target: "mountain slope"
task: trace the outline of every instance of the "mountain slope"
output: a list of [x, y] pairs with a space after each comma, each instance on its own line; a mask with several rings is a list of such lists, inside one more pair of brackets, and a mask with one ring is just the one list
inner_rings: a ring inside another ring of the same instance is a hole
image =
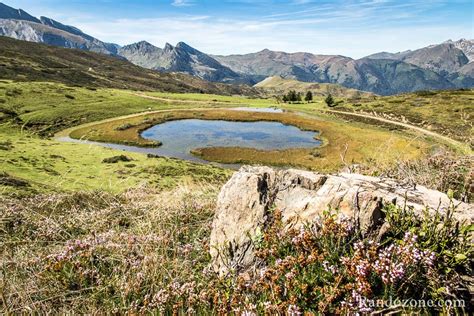
[[455, 85], [440, 75], [433, 71], [427, 70], [405, 62], [397, 60], [392, 60], [380, 59], [376, 60], [366, 59], [356, 60], [358, 74], [362, 76], [361, 82], [353, 85], [347, 83], [344, 85], [362, 90], [377, 92], [382, 95], [387, 95], [424, 90], [438, 89], [436, 90], [454, 88]]
[[460, 68], [469, 63], [469, 60], [462, 50], [458, 48], [455, 44], [446, 42], [438, 45], [433, 45], [413, 51], [392, 54], [388, 53], [381, 53], [368, 56], [369, 59], [385, 59], [400, 60], [417, 66], [424, 69], [428, 69], [436, 72], [442, 75], [445, 75], [457, 72]]
[[127, 89], [181, 92], [201, 92], [232, 95], [230, 94], [254, 95], [258, 93], [248, 86], [228, 85], [219, 83], [211, 83], [189, 75], [170, 73], [162, 73], [142, 68], [124, 60], [102, 54], [73, 49], [68, 49], [17, 40], [5, 37], [0, 37], [0, 78], [21, 81], [51, 81], [64, 83], [70, 85], [93, 87], [107, 87]]
[[87, 36], [87, 37], [75, 34], [43, 24], [28, 21], [18, 20], [10, 20], [0, 19], [0, 35], [9, 37], [21, 40], [69, 48], [73, 48], [91, 51], [104, 54], [111, 55], [115, 54], [117, 50], [115, 45], [106, 43], [94, 38]]
[[160, 61], [160, 57], [162, 53], [162, 49], [156, 47], [149, 43], [145, 41], [140, 42], [124, 46], [118, 49], [118, 54], [133, 63], [139, 66], [150, 69], [154, 68]]
[[20, 9], [15, 9], [8, 6], [0, 2], [0, 19], [10, 19], [23, 20], [33, 22], [40, 23], [40, 20], [30, 15], [26, 12]]
[[463, 52], [470, 62], [474, 61], [474, 40], [461, 39], [457, 41], [455, 41], [449, 40], [444, 43], [451, 43], [457, 48], [463, 51]]
[[103, 42], [91, 36], [84, 33], [80, 30], [72, 26], [68, 26], [47, 17], [42, 17], [38, 19], [32, 16], [20, 9], [15, 9], [0, 3], [0, 35], [22, 40], [69, 48], [76, 48], [106, 54], [115, 55], [117, 52], [118, 45]]

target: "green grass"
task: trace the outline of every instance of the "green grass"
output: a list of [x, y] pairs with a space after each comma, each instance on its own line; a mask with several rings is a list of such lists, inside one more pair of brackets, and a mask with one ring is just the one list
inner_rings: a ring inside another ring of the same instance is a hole
[[243, 105], [251, 107], [271, 107], [279, 104], [273, 99], [261, 99], [253, 98], [242, 96], [230, 96], [211, 94], [185, 93], [175, 93], [153, 92], [145, 92], [144, 94], [155, 97], [163, 98], [171, 100], [195, 101], [217, 103], [221, 104], [236, 105]]
[[164, 108], [168, 105], [158, 101], [139, 98], [127, 91], [111, 89], [103, 89], [91, 90], [86, 88], [70, 87], [61, 84], [51, 83], [20, 83], [8, 81], [0, 81], [0, 98], [6, 101], [0, 105], [0, 109], [12, 110], [19, 120], [19, 124], [44, 136], [49, 136], [62, 129], [76, 125], [107, 118], [155, 109]]
[[[386, 126], [371, 126], [371, 123], [351, 122], [321, 112], [325, 107], [322, 97], [316, 97], [313, 103], [289, 104], [278, 104], [275, 100], [187, 93], [140, 92], [107, 88], [93, 88], [71, 87], [63, 84], [43, 82], [18, 82], [0, 80], [0, 156], [2, 160], [2, 171], [31, 182], [39, 189], [42, 185], [69, 190], [84, 188], [92, 189], [101, 188], [114, 191], [119, 191], [142, 182], [144, 178], [162, 188], [181, 181], [181, 173], [191, 178], [193, 173], [209, 173], [210, 177], [214, 177], [214, 169], [204, 166], [189, 168], [191, 164], [174, 160], [157, 160], [151, 161], [140, 154], [129, 154], [136, 162], [134, 167], [125, 167], [123, 163], [105, 165], [100, 162], [109, 156], [117, 156], [120, 152], [93, 146], [61, 143], [45, 139], [64, 129], [101, 120], [113, 120], [119, 116], [134, 115], [144, 112], [176, 109], [219, 108], [240, 106], [261, 107], [279, 106], [291, 111], [304, 112], [315, 116], [311, 129], [323, 131], [322, 137], [329, 145], [322, 148], [315, 154], [308, 151], [292, 153], [288, 159], [278, 153], [242, 152], [236, 156], [232, 149], [217, 152], [199, 151], [204, 158], [221, 162], [256, 162], [285, 165], [283, 159], [290, 160], [292, 165], [321, 170], [336, 170], [344, 165], [340, 157], [348, 146], [345, 163], [365, 162], [375, 164], [383, 161], [417, 157], [429, 147], [420, 139], [412, 141], [415, 136], [404, 131], [389, 132]], [[159, 170], [155, 177], [147, 174], [146, 167], [163, 163], [162, 169], [174, 170], [174, 176], [161, 177]], [[469, 92], [462, 93], [463, 102], [469, 102]], [[66, 161], [49, 156], [64, 156]], [[151, 99], [139, 95], [143, 93]]]
[[[48, 191], [103, 190], [111, 192], [121, 192], [131, 187], [135, 187], [146, 184], [151, 187], [162, 189], [169, 188], [183, 182], [222, 183], [226, 179], [230, 172], [220, 168], [173, 159], [161, 158], [148, 158], [144, 154], [130, 153], [125, 153], [125, 155], [133, 160], [129, 162], [103, 163], [104, 159], [123, 154], [124, 152], [105, 148], [98, 146], [60, 142], [42, 139], [27, 132], [23, 132], [4, 126], [0, 126], [0, 135], [3, 142], [8, 142], [11, 148], [7, 150], [0, 150], [1, 171], [27, 181], [32, 191]], [[0, 193], [14, 193], [26, 189], [13, 186], [0, 186]]]
[[[251, 106], [269, 106], [274, 104], [272, 100], [253, 99], [242, 97], [227, 97], [216, 95], [192, 94], [150, 93], [150, 95], [160, 97], [166, 100], [151, 99], [140, 97], [136, 91], [104, 88], [93, 89], [66, 86], [62, 84], [38, 82], [17, 82], [2, 80], [0, 84], [0, 113], [12, 110], [20, 121], [19, 123], [30, 129], [35, 130], [45, 136], [50, 136], [59, 130], [78, 125], [99, 120], [141, 112], [174, 108], [205, 107], [215, 106], [213, 99], [220, 101], [219, 107], [226, 106], [246, 105]], [[192, 100], [201, 101], [196, 103], [179, 102]]]

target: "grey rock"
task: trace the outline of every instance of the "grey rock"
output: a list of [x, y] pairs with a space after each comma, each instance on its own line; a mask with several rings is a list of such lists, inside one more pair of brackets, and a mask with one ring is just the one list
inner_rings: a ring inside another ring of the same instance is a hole
[[[230, 271], [240, 271], [250, 267], [256, 263], [254, 255], [254, 240], [262, 233], [269, 218], [269, 210], [273, 207], [281, 211], [285, 229], [302, 227], [302, 225], [316, 221], [329, 209], [337, 212], [338, 216], [352, 220], [360, 229], [363, 234], [372, 234], [381, 236], [387, 228], [382, 210], [384, 205], [393, 203], [401, 207], [409, 207], [421, 216], [425, 210], [432, 212], [447, 212], [451, 202], [446, 194], [420, 186], [405, 186], [393, 180], [346, 173], [335, 175], [327, 175], [294, 169], [284, 170], [277, 170], [267, 167], [250, 167], [244, 166], [224, 185], [218, 197], [216, 212], [213, 222], [210, 242], [211, 248], [212, 268], [223, 276]], [[455, 201], [456, 209], [454, 216], [457, 220], [472, 222], [474, 218], [474, 209], [472, 205]]]

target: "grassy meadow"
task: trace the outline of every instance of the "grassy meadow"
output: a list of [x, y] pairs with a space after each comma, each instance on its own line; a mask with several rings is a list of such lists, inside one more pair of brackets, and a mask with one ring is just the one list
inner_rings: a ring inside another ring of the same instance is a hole
[[[241, 121], [276, 121], [319, 132], [324, 145], [320, 148], [266, 151], [238, 148], [200, 148], [194, 153], [208, 160], [227, 163], [258, 163], [285, 166], [291, 165], [323, 172], [335, 172], [344, 167], [371, 175], [388, 175], [403, 181], [423, 184], [466, 201], [470, 200], [469, 173], [472, 169], [472, 157], [458, 152], [435, 139], [413, 131], [377, 121], [352, 119], [328, 113], [322, 97], [316, 97], [313, 103], [283, 104], [275, 100], [193, 93], [180, 94], [106, 88], [75, 87], [52, 82], [19, 82], [0, 80], [0, 313], [11, 314], [35, 311], [54, 313], [155, 313], [168, 314], [281, 313], [298, 312], [300, 308], [316, 313], [359, 313], [351, 294], [362, 284], [377, 299], [413, 297], [427, 299], [462, 297], [464, 292], [453, 294], [446, 286], [456, 289], [464, 285], [462, 275], [469, 274], [472, 250], [467, 237], [472, 228], [457, 225], [449, 218], [434, 217], [421, 220], [402, 210], [384, 209], [391, 225], [386, 237], [379, 241], [350, 232], [345, 223], [337, 223], [329, 212], [321, 223], [320, 231], [293, 232], [281, 239], [277, 233], [281, 229], [277, 210], [272, 210], [275, 220], [263, 235], [259, 254], [270, 269], [250, 275], [232, 275], [223, 279], [209, 271], [209, 238], [218, 191], [231, 175], [233, 170], [174, 159], [120, 151], [89, 144], [61, 142], [55, 136], [85, 137], [92, 140], [149, 146], [139, 135], [139, 130], [161, 122], [185, 118], [222, 119]], [[355, 274], [366, 255], [374, 259], [384, 255], [390, 245], [423, 253], [426, 264], [420, 265], [411, 252], [405, 254], [404, 269], [414, 276], [404, 282], [387, 284], [372, 265], [370, 277]], [[426, 112], [413, 107], [425, 119], [443, 123], [446, 128], [468, 133], [466, 125], [446, 123], [471, 110], [469, 91], [460, 98], [459, 111], [447, 111], [432, 117], [431, 111], [444, 111], [440, 103], [425, 106]], [[289, 112], [271, 113], [232, 111], [229, 107], [280, 107]], [[349, 110], [353, 101], [345, 99], [335, 110]], [[371, 101], [356, 108], [379, 109]], [[414, 243], [407, 230], [420, 236], [419, 242]], [[305, 243], [293, 243], [303, 235]], [[341, 257], [354, 258], [342, 263]], [[387, 109], [397, 104], [387, 102]], [[336, 278], [333, 269], [340, 272]], [[362, 249], [359, 244], [370, 245]]]
[[348, 99], [334, 109], [340, 109], [357, 112], [361, 111], [373, 114], [378, 114], [397, 121], [405, 122], [422, 127], [429, 130], [434, 131], [460, 141], [473, 145], [474, 90], [463, 90], [431, 91], [421, 91], [413, 93], [382, 97], [363, 99], [352, 98]]

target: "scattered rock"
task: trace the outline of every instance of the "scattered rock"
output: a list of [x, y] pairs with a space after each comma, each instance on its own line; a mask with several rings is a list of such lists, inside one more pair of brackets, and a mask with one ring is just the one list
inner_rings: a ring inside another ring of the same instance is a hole
[[10, 174], [4, 173], [0, 173], [0, 185], [2, 185], [14, 187], [28, 187], [29, 185], [30, 184], [26, 181], [9, 175]]
[[129, 162], [134, 160], [124, 155], [118, 155], [120, 156], [115, 156], [103, 159], [102, 162], [103, 163], [117, 163], [121, 161], [124, 162]]
[[[293, 227], [297, 228], [305, 223], [317, 220], [322, 213], [330, 209], [338, 212], [339, 216], [352, 219], [363, 234], [383, 234], [385, 229], [383, 209], [384, 205], [393, 203], [401, 207], [411, 207], [416, 214], [422, 214], [424, 210], [446, 212], [451, 202], [446, 194], [420, 186], [405, 186], [393, 180], [346, 173], [335, 175], [327, 175], [294, 169], [278, 170], [267, 167], [252, 167], [244, 166], [223, 186], [218, 197], [216, 213], [213, 221], [210, 242], [210, 252], [212, 259], [212, 268], [217, 272], [224, 274], [231, 270], [242, 270], [255, 263], [253, 241], [264, 229], [269, 220], [270, 210], [273, 206], [280, 210], [286, 229]], [[470, 204], [454, 201], [456, 208], [454, 216], [461, 221], [472, 221], [474, 217], [474, 208]]]

